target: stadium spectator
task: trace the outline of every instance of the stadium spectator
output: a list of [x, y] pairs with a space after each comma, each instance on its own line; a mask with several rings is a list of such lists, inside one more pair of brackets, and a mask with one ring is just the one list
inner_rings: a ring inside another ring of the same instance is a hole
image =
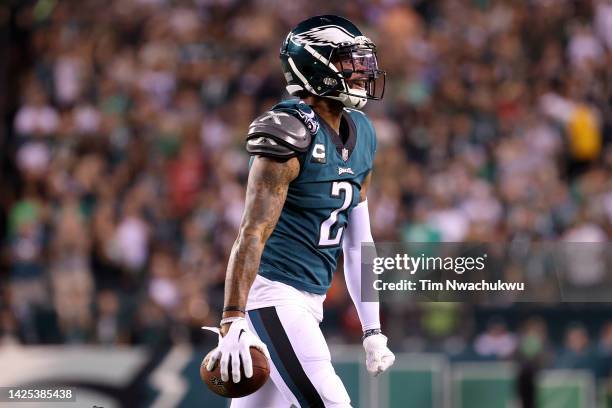
[[517, 340], [515, 335], [508, 331], [505, 323], [500, 318], [494, 318], [488, 323], [486, 331], [480, 335], [476, 337], [474, 345], [476, 353], [482, 356], [487, 357], [508, 358], [515, 352], [517, 345]]
[[564, 348], [558, 357], [555, 363], [556, 368], [581, 369], [588, 369], [593, 366], [596, 361], [596, 357], [593, 352], [589, 335], [586, 329], [581, 324], [574, 324], [566, 329], [564, 344]]
[[598, 342], [597, 349], [599, 356], [599, 363], [597, 369], [597, 374], [601, 377], [610, 377], [612, 374], [612, 322], [608, 321], [608, 322], [604, 324], [601, 330]]

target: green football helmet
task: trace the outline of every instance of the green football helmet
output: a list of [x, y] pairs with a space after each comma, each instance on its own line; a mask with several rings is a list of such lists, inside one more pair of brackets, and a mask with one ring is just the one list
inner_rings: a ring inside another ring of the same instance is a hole
[[[385, 72], [378, 68], [375, 45], [369, 38], [365, 37], [357, 27], [347, 19], [333, 15], [324, 15], [310, 18], [299, 23], [288, 35], [282, 45], [280, 55], [283, 70], [287, 83], [287, 92], [292, 95], [305, 91], [312, 94], [341, 101], [346, 107], [361, 109], [369, 99], [379, 100], [383, 98], [385, 83]], [[350, 86], [360, 83], [362, 86]]]

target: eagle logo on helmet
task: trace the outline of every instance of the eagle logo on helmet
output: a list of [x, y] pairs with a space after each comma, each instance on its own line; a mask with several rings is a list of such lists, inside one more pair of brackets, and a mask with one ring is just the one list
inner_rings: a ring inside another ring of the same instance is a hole
[[[281, 46], [280, 53], [281, 64], [287, 83], [287, 92], [292, 95], [301, 97], [305, 93], [341, 101], [345, 106], [358, 109], [362, 108], [369, 99], [380, 100], [384, 94], [385, 82], [385, 72], [378, 68], [375, 43], [367, 37], [349, 20], [335, 15], [324, 15], [312, 17], [301, 22], [287, 34]], [[353, 72], [366, 82], [360, 87], [353, 87], [350, 82]]]
[[313, 28], [302, 33], [293, 35], [291, 39], [294, 43], [302, 45], [310, 45], [325, 46], [329, 45], [338, 46], [342, 44], [350, 45], [355, 43], [355, 36], [352, 35], [342, 27], [334, 25], [328, 25]]

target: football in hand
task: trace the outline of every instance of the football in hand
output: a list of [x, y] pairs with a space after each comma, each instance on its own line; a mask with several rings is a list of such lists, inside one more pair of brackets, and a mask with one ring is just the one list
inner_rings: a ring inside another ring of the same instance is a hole
[[210, 390], [219, 395], [228, 398], [238, 398], [246, 396], [253, 393], [263, 386], [269, 377], [270, 369], [266, 356], [262, 352], [251, 346], [250, 351], [252, 360], [253, 370], [253, 374], [251, 378], [246, 378], [242, 365], [240, 367], [241, 375], [239, 383], [234, 383], [232, 379], [231, 364], [230, 360], [229, 375], [228, 382], [224, 382], [221, 377], [220, 366], [219, 361], [216, 362], [212, 371], [208, 371], [206, 367], [212, 352], [208, 353], [201, 363], [200, 374], [203, 381], [207, 385]]

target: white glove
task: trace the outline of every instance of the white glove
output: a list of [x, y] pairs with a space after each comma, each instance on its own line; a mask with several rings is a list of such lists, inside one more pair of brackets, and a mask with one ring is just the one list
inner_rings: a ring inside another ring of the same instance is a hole
[[395, 361], [395, 356], [389, 349], [387, 346], [387, 337], [382, 334], [375, 334], [367, 337], [363, 340], [363, 344], [366, 354], [366, 366], [367, 370], [371, 375], [376, 376], [388, 369]]
[[[254, 347], [262, 352], [269, 360], [270, 357], [267, 346], [254, 335], [249, 329], [246, 321], [243, 317], [232, 322], [227, 333], [224, 337], [219, 336], [219, 341], [218, 345], [213, 351], [206, 367], [207, 371], [213, 371], [216, 361], [220, 360], [220, 369], [222, 381], [226, 382], [230, 379], [228, 369], [231, 359], [231, 364], [232, 378], [234, 383], [238, 383], [241, 379], [240, 368], [240, 361], [241, 359], [246, 378], [251, 378], [253, 374], [252, 360], [250, 353], [250, 347]], [[202, 327], [206, 329], [218, 332], [215, 328]]]

